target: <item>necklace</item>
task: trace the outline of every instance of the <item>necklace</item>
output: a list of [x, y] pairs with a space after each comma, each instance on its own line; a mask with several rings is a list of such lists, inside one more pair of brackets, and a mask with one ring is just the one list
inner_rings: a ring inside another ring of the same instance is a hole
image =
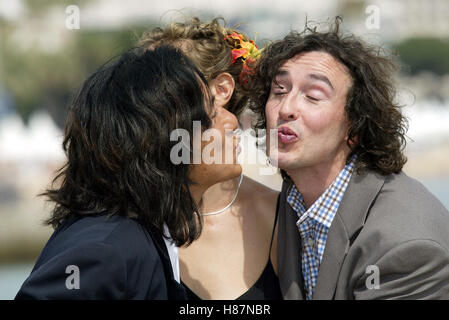
[[225, 207], [219, 210], [208, 213], [202, 214], [199, 215], [204, 216], [216, 215], [221, 213], [225, 211], [232, 206], [236, 199], [238, 195], [239, 191], [243, 178], [243, 172], [240, 177], [239, 183], [235, 194], [233, 200]]

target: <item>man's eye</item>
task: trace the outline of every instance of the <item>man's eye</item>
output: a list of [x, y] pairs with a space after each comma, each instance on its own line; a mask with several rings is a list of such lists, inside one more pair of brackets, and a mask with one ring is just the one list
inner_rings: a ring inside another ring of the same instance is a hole
[[317, 102], [321, 100], [319, 99], [309, 95], [306, 95], [306, 98], [314, 102]]
[[275, 84], [273, 88], [273, 94], [278, 95], [280, 95], [286, 93], [285, 90], [286, 89], [282, 86]]

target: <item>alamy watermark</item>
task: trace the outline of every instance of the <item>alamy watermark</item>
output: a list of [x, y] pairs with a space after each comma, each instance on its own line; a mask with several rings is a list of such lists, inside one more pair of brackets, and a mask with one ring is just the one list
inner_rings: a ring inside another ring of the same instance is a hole
[[[259, 172], [262, 175], [274, 175], [277, 171], [277, 161], [278, 133], [277, 129], [273, 129], [269, 130], [269, 143], [267, 144], [267, 130], [261, 130], [255, 131], [252, 129], [247, 129], [244, 133], [240, 130], [225, 130], [224, 137], [221, 131], [212, 128], [202, 131], [201, 121], [193, 121], [193, 137], [191, 137], [189, 132], [185, 129], [176, 129], [171, 132], [170, 137], [170, 141], [178, 141], [171, 149], [170, 156], [171, 162], [176, 165], [183, 164], [234, 164], [238, 162], [238, 155], [236, 151], [240, 149], [247, 152], [247, 157], [244, 159], [246, 164], [254, 164], [261, 165]], [[249, 136], [257, 137], [256, 141], [259, 145], [269, 145], [268, 150], [265, 149], [266, 157], [257, 152], [248, 152], [251, 149]], [[237, 147], [236, 138], [238, 142], [241, 147]], [[270, 165], [266, 166], [268, 157]], [[203, 142], [210, 142], [204, 145]]]
[[76, 290], [80, 289], [80, 271], [78, 266], [74, 265], [70, 265], [66, 267], [65, 273], [70, 275], [66, 278], [65, 285], [68, 290]]
[[366, 278], [365, 284], [367, 289], [371, 290], [376, 289], [374, 290], [380, 289], [380, 271], [378, 266], [374, 265], [370, 265], [366, 267], [365, 273], [370, 275]]
[[365, 21], [365, 27], [369, 30], [379, 30], [380, 28], [380, 9], [378, 6], [374, 5], [370, 5], [365, 8], [365, 12], [368, 16]]
[[66, 16], [65, 25], [67, 29], [72, 30], [76, 30], [80, 29], [80, 10], [78, 6], [74, 5], [69, 5], [68, 7], [67, 5], [65, 12], [66, 12]]

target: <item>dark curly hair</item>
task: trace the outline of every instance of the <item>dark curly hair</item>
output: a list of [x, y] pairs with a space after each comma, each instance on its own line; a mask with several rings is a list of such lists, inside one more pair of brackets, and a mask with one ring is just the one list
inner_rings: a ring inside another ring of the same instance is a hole
[[[163, 232], [164, 222], [168, 227], [171, 236], [178, 246], [191, 242], [197, 238], [201, 231], [201, 220], [196, 218], [197, 206], [190, 193], [188, 173], [190, 168], [188, 164], [174, 165], [170, 158], [170, 151], [177, 141], [171, 141], [170, 132], [181, 127], [193, 135], [193, 121], [199, 121], [206, 128], [212, 124], [209, 114], [213, 112], [207, 101], [211, 97], [205, 78], [180, 50], [163, 46], [151, 51], [132, 50], [122, 55], [118, 60], [106, 64], [89, 77], [71, 103], [66, 123], [63, 147], [68, 159], [54, 180], [52, 188], [43, 194], [56, 204], [53, 213], [46, 223], [56, 227], [66, 218], [73, 215], [82, 216], [100, 214], [120, 215], [135, 219], [143, 225]], [[59, 185], [56, 189], [55, 182]]]
[[209, 82], [220, 74], [226, 72], [230, 74], [234, 78], [235, 84], [234, 92], [227, 106], [228, 110], [237, 116], [239, 116], [249, 102], [249, 89], [245, 82], [241, 80], [243, 65], [242, 59], [237, 59], [233, 64], [232, 51], [235, 47], [235, 40], [229, 37], [232, 33], [237, 33], [241, 35], [245, 41], [251, 41], [246, 35], [237, 29], [226, 27], [226, 21], [222, 18], [215, 18], [208, 22], [203, 22], [198, 18], [194, 18], [185, 22], [173, 22], [163, 28], [157, 27], [143, 34], [139, 42], [139, 46], [146, 48], [153, 48], [160, 45], [170, 45], [181, 48], [188, 57], [192, 60]]
[[[318, 32], [316, 27], [311, 29], [306, 22], [305, 30], [301, 32], [291, 31], [284, 39], [273, 42], [266, 47], [256, 69], [256, 73], [252, 82], [254, 89], [253, 99], [256, 103], [250, 107], [258, 116], [257, 129], [266, 128], [265, 105], [269, 96], [272, 81], [281, 65], [289, 59], [299, 54], [314, 51], [322, 51], [331, 55], [346, 67], [352, 79], [352, 87], [348, 90], [346, 108], [346, 114], [350, 124], [348, 136], [348, 144], [351, 150], [348, 160], [355, 154], [357, 155], [357, 170], [370, 169], [384, 175], [398, 173], [406, 162], [406, 158], [403, 153], [406, 144], [405, 135], [408, 125], [407, 120], [402, 114], [399, 105], [394, 101], [396, 93], [395, 85], [393, 81], [393, 72], [398, 68], [393, 58], [383, 54], [384, 50], [376, 46], [367, 44], [353, 35], [343, 35], [340, 29], [341, 17], [336, 17], [335, 22], [331, 24], [327, 32]], [[281, 169], [283, 177], [288, 178], [287, 174]]]

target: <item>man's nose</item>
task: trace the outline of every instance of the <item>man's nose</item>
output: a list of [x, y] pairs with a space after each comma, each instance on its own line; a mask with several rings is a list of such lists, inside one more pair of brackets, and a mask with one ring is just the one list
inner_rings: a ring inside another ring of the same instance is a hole
[[279, 117], [283, 120], [288, 121], [292, 121], [296, 120], [299, 116], [299, 99], [297, 99], [297, 95], [293, 94], [287, 94], [284, 98], [281, 104], [279, 111]]

